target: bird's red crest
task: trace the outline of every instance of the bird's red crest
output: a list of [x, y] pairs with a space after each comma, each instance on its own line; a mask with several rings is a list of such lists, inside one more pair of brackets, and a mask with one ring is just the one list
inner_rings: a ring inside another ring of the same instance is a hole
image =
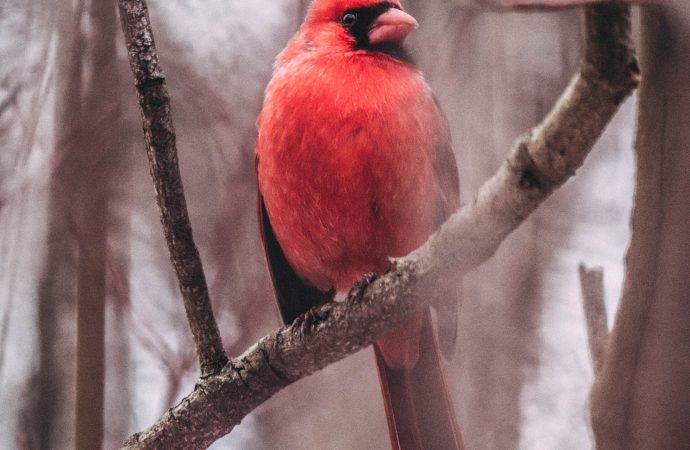
[[346, 10], [352, 9], [369, 7], [383, 3], [388, 3], [397, 8], [403, 9], [399, 0], [314, 0], [307, 15], [307, 21], [312, 23], [323, 22], [328, 22], [338, 20]]

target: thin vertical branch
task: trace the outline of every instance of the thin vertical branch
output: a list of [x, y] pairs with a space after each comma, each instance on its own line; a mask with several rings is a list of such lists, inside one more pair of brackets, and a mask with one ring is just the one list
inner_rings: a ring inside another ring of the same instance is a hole
[[165, 82], [165, 77], [159, 62], [145, 0], [117, 0], [131, 67], [133, 73], [143, 121], [143, 126], [151, 173], [154, 183], [163, 226], [171, 257], [171, 261], [178, 278], [187, 316], [194, 339], [200, 363], [202, 378], [216, 373], [228, 362], [213, 313], [204, 272], [198, 251], [194, 243], [178, 163], [175, 133], [171, 116], [170, 101]]
[[579, 272], [583, 303], [583, 307], [586, 321], [588, 342], [594, 373], [598, 373], [602, 365], [606, 343], [608, 336], [608, 332], [606, 308], [604, 296], [603, 271], [602, 267], [596, 267], [589, 269], [582, 262], [579, 266]]

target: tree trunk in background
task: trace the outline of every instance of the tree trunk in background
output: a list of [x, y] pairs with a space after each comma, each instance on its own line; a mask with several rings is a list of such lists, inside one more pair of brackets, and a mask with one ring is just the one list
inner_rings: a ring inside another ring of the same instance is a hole
[[[531, 128], [543, 118], [574, 72], [579, 50], [579, 23], [577, 10], [552, 13], [499, 13], [473, 8], [461, 8], [451, 1], [414, 2], [409, 9], [422, 25], [413, 36], [416, 57], [448, 116], [461, 177], [463, 202], [469, 202], [482, 184], [502, 162], [513, 140]], [[537, 372], [540, 362], [540, 321], [543, 305], [542, 280], [558, 247], [558, 238], [568, 233], [570, 222], [554, 212], [571, 202], [572, 192], [561, 191], [546, 203], [502, 245], [495, 257], [465, 279], [464, 297], [460, 312], [459, 349], [450, 369], [461, 428], [467, 447], [472, 449], [517, 448], [521, 437], [523, 388]]]
[[75, 420], [74, 385], [75, 376], [74, 367], [70, 362], [74, 360], [74, 349], [76, 345], [76, 312], [75, 307], [77, 258], [66, 210], [69, 200], [66, 194], [66, 178], [70, 175], [66, 167], [66, 156], [76, 151], [81, 119], [81, 94], [82, 74], [81, 57], [84, 47], [84, 41], [79, 27], [84, 5], [79, 1], [54, 6], [57, 43], [55, 82], [56, 99], [55, 104], [54, 166], [50, 185], [47, 246], [47, 250], [38, 296], [39, 365], [36, 376], [38, 391], [34, 414], [40, 449], [65, 448], [74, 447], [73, 434]]
[[626, 260], [626, 277], [623, 295], [609, 342], [604, 364], [592, 392], [592, 420], [598, 449], [673, 449], [690, 448], [690, 278], [690, 175], [690, 129], [687, 124], [690, 107], [690, 28], [690, 8], [685, 0], [678, 0], [665, 7], [643, 8], [641, 59], [643, 78], [639, 93], [640, 97], [636, 150], [638, 167], [634, 210], [632, 218], [633, 235]]
[[121, 119], [116, 44], [118, 26], [115, 0], [91, 0], [89, 5], [90, 31], [87, 38], [88, 46], [82, 65], [89, 68], [83, 101], [82, 136], [79, 148], [73, 155], [73, 167], [78, 171], [69, 182], [74, 183], [73, 203], [79, 260], [77, 278], [77, 372], [76, 449], [88, 450], [101, 447], [104, 433], [103, 428], [105, 365], [105, 317], [107, 240], [110, 215], [111, 180], [115, 177], [113, 159], [121, 159], [117, 129]]
[[[104, 433], [103, 416], [104, 409], [106, 269], [108, 261], [108, 225], [112, 222], [109, 205], [117, 160], [122, 159], [118, 127], [121, 123], [120, 88], [116, 59], [117, 20], [115, 2], [110, 0], [91, 0], [56, 7], [56, 16], [58, 41], [56, 59], [55, 153], [49, 204], [48, 246], [39, 300], [40, 367], [37, 375], [40, 393], [35, 414], [38, 418], [41, 448], [62, 448], [93, 449], [102, 447]], [[89, 19], [88, 33], [80, 28], [85, 16]], [[71, 362], [76, 360], [76, 373]]]

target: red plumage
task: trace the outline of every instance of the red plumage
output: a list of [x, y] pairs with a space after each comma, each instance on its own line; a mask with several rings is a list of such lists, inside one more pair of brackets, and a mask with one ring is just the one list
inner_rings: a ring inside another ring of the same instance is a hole
[[[256, 150], [262, 233], [283, 320], [289, 322], [315, 304], [332, 299], [334, 291], [346, 291], [367, 272], [385, 273], [389, 257], [402, 256], [419, 247], [458, 206], [459, 194], [457, 172], [446, 121], [428, 85], [402, 49], [402, 40], [417, 23], [397, 3], [366, 0], [315, 0], [304, 23], [277, 60], [260, 116]], [[376, 343], [384, 394], [394, 397], [386, 402], [393, 444], [401, 448], [457, 448], [461, 446], [441, 372], [437, 342], [429, 312], [422, 312]], [[450, 293], [451, 314], [443, 314], [447, 330], [454, 335], [456, 298]], [[446, 413], [441, 417], [418, 410], [435, 404]], [[430, 389], [424, 381], [437, 385]], [[438, 399], [428, 397], [433, 390]]]

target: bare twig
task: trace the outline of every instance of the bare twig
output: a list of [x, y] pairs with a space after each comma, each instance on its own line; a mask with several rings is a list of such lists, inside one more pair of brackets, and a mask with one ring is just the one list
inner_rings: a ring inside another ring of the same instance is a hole
[[201, 368], [202, 378], [217, 373], [228, 361], [223, 348], [217, 324], [214, 317], [204, 273], [198, 251], [194, 243], [178, 164], [175, 133], [170, 112], [170, 102], [163, 73], [158, 59], [145, 0], [118, 0], [119, 9], [131, 67], [135, 81], [142, 115], [146, 145], [163, 226], [171, 257], [171, 261], [176, 272], [184, 301], [187, 316], [196, 346]]
[[579, 272], [583, 301], [583, 307], [586, 321], [588, 342], [594, 373], [598, 373], [601, 367], [606, 343], [608, 336], [608, 331], [606, 309], [604, 294], [603, 275], [603, 269], [600, 267], [595, 267], [589, 270], [582, 262], [579, 266]]
[[629, 8], [621, 5], [599, 5], [586, 8], [586, 54], [580, 70], [546, 119], [530, 133], [518, 140], [502, 167], [482, 188], [474, 201], [452, 216], [426, 244], [411, 254], [394, 262], [394, 269], [372, 283], [358, 295], [350, 295], [346, 301], [322, 305], [311, 310], [292, 324], [265, 337], [242, 355], [231, 361], [220, 373], [199, 382], [194, 391], [150, 428], [131, 437], [126, 444], [128, 448], [203, 448], [230, 431], [252, 410], [284, 387], [372, 343], [376, 338], [394, 327], [415, 310], [424, 306], [429, 300], [423, 292], [446, 277], [470, 270], [489, 258], [508, 235], [554, 190], [574, 174], [617, 109], [640, 81], [631, 42]]

